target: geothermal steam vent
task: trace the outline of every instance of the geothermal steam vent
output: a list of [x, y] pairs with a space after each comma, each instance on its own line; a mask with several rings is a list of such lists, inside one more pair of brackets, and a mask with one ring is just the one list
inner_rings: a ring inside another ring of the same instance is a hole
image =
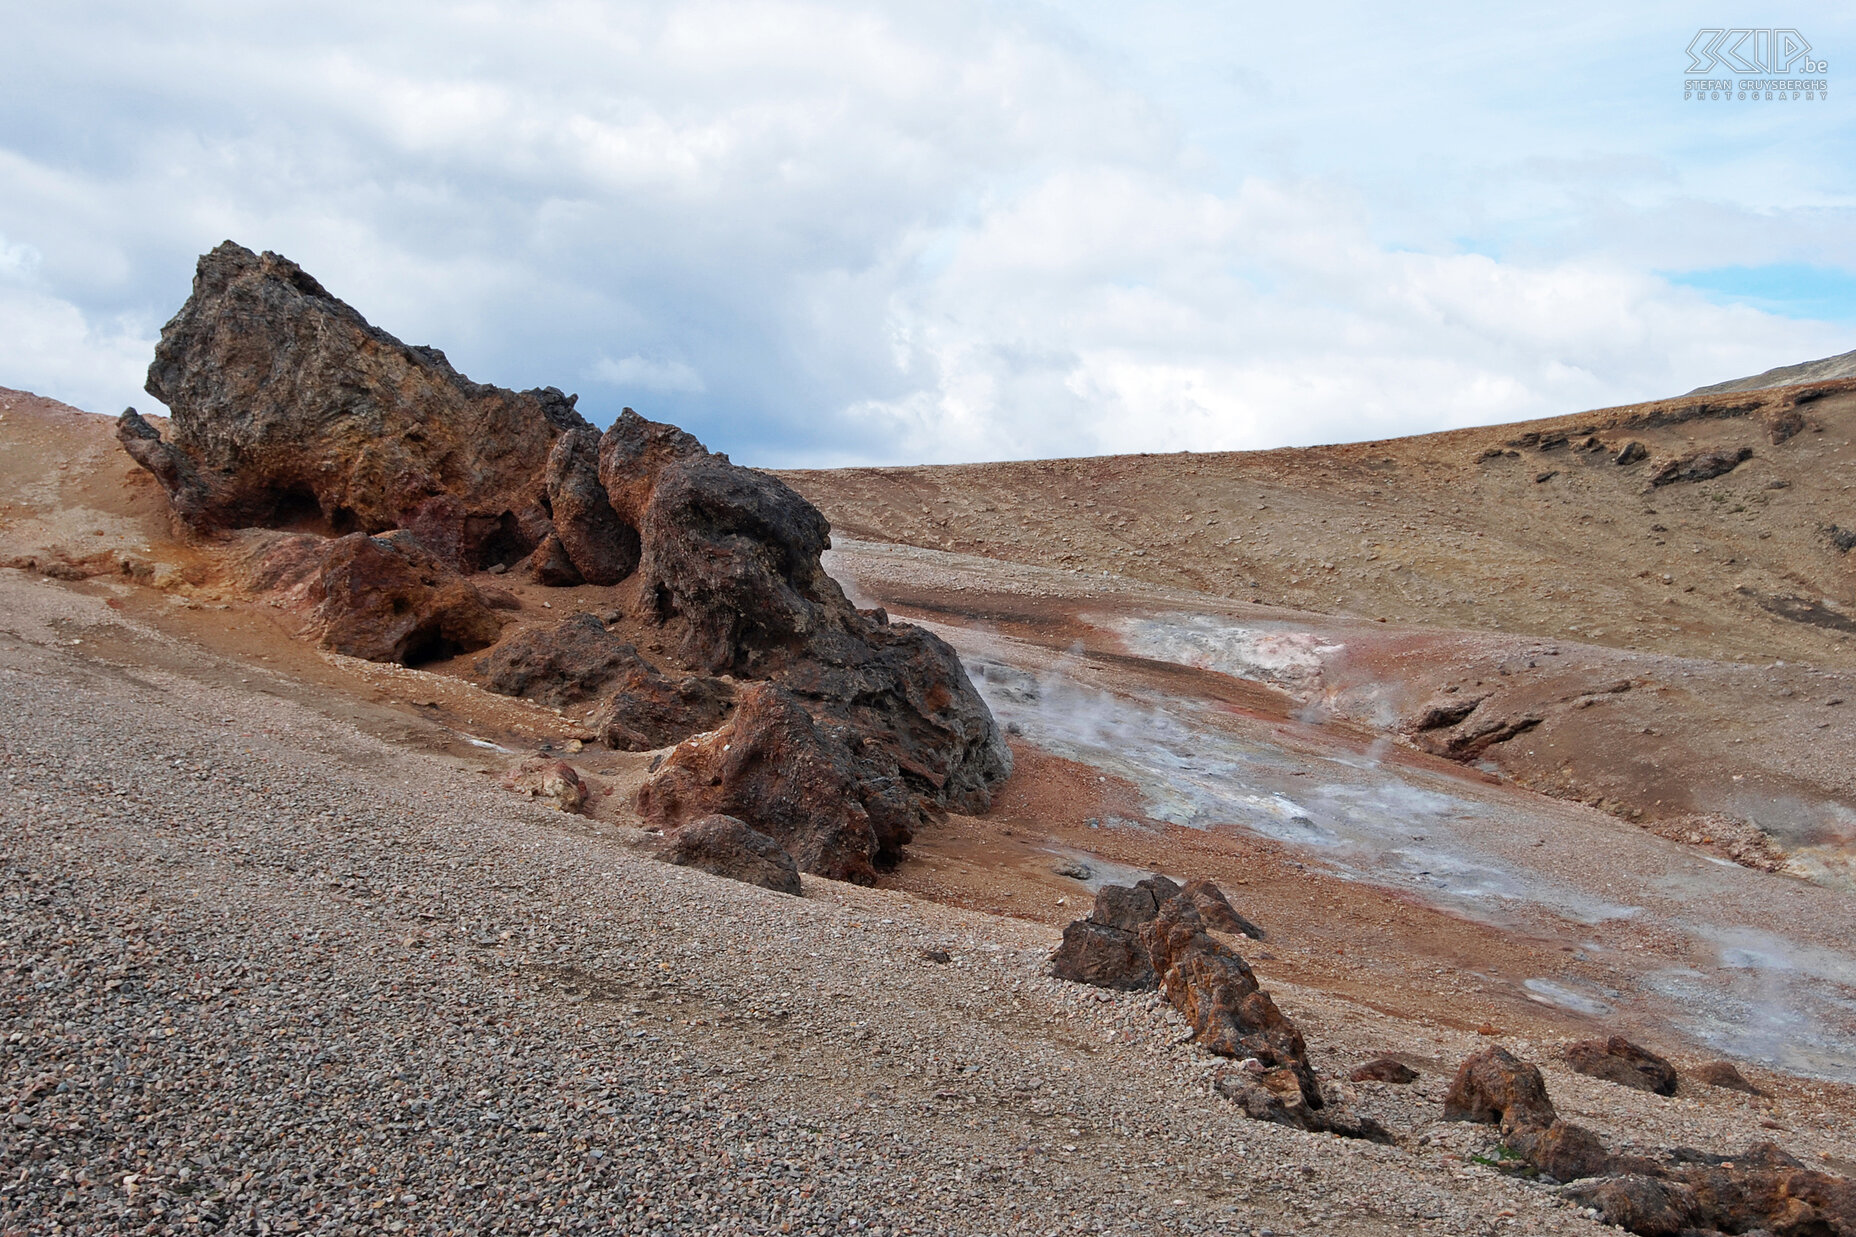
[[[159, 480], [177, 517], [193, 531], [236, 543], [245, 584], [303, 617], [305, 633], [335, 652], [403, 664], [488, 650], [474, 665], [491, 689], [553, 704], [594, 702], [600, 739], [629, 751], [671, 747], [637, 795], [640, 814], [670, 831], [719, 813], [778, 843], [809, 873], [862, 882], [893, 862], [929, 812], [982, 812], [1012, 763], [995, 723], [950, 646], [931, 633], [852, 606], [820, 563], [830, 532], [823, 514], [782, 482], [710, 452], [686, 432], [626, 412], [601, 436], [556, 388], [516, 392], [468, 381], [436, 349], [404, 345], [329, 293], [293, 261], [226, 243], [200, 259], [191, 296], [163, 331], [146, 387], [173, 411], [167, 438], [131, 408], [118, 422], [123, 447]], [[611, 587], [610, 623], [586, 614], [540, 622], [494, 580], [505, 572], [549, 587]], [[630, 626], [654, 632], [655, 664], [611, 628]]]

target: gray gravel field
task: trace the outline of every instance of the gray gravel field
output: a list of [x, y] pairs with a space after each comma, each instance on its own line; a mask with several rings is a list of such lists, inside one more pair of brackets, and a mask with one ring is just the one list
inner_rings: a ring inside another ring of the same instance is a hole
[[[1349, 1143], [1246, 1121], [1207, 1086], [1216, 1061], [1179, 1042], [1182, 1024], [1151, 997], [1084, 990], [1046, 977], [1050, 929], [810, 878], [799, 900], [656, 863], [625, 842], [494, 788], [463, 761], [391, 746], [327, 712], [285, 699], [265, 673], [189, 647], [105, 609], [103, 597], [0, 570], [0, 1229], [7, 1233], [529, 1233], [1391, 1233], [1608, 1232], [1553, 1194], [1414, 1142], [1436, 1111], [1426, 1091], [1365, 1104], [1407, 1135], [1401, 1147]], [[1345, 1008], [1289, 993], [1284, 1003], [1313, 1027], [1352, 1024]]]

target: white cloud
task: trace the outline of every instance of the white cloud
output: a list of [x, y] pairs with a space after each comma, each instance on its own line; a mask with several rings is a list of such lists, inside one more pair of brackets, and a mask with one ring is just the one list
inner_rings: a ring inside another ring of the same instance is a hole
[[706, 388], [699, 373], [684, 362], [676, 360], [653, 360], [635, 354], [616, 360], [601, 357], [592, 367], [588, 377], [621, 388], [640, 388], [651, 391], [702, 393]]
[[[592, 382], [581, 407], [597, 418], [629, 401], [755, 463], [813, 463], [1243, 446], [1389, 435], [1651, 397], [1851, 346], [1841, 328], [1718, 305], [1653, 273], [1744, 262], [1856, 262], [1848, 138], [1817, 112], [1695, 115], [1657, 93], [1681, 71], [1678, 11], [1629, 14], [1595, 3], [1543, 39], [1533, 18], [1467, 9], [1423, 23], [1340, 2], [1266, 13], [1175, 3], [1140, 6], [729, 0], [368, 5], [349, 0], [291, 16], [189, 0], [161, 9], [101, 2], [26, 9], [11, 21], [14, 74], [0, 112], [0, 313], [22, 326], [0, 349], [0, 380], [111, 411], [136, 397], [154, 329], [184, 298], [193, 257], [226, 237], [287, 253], [389, 331], [441, 347], [473, 378], [517, 386]], [[1550, 78], [1554, 91], [1516, 91], [1502, 83]], [[1824, 46], [1838, 33], [1828, 17], [1807, 33]]]

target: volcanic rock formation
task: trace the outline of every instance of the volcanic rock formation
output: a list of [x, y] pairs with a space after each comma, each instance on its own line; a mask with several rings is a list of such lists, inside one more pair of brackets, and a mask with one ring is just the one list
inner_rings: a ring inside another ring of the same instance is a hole
[[1464, 1060], [1445, 1099], [1445, 1119], [1500, 1124], [1504, 1142], [1526, 1170], [1571, 1183], [1568, 1195], [1598, 1210], [1607, 1221], [1646, 1237], [1675, 1237], [1679, 1234], [1767, 1232], [1785, 1237], [1856, 1237], [1856, 1182], [1808, 1169], [1771, 1143], [1758, 1144], [1736, 1157], [1712, 1156], [1686, 1148], [1612, 1153], [1593, 1132], [1559, 1119], [1537, 1068], [1494, 1046]]
[[[1010, 768], [1010, 752], [952, 649], [931, 633], [855, 609], [820, 564], [831, 530], [819, 511], [778, 479], [733, 464], [681, 430], [626, 412], [602, 436], [553, 388], [518, 393], [468, 381], [434, 349], [407, 346], [370, 324], [289, 260], [226, 243], [201, 259], [190, 299], [164, 330], [147, 386], [173, 410], [170, 438], [130, 409], [117, 424], [123, 447], [160, 481], [177, 516], [198, 534], [261, 526], [302, 532], [250, 576], [302, 592], [324, 644], [361, 657], [400, 661], [453, 655], [492, 644], [503, 622], [468, 572], [517, 567], [543, 586], [627, 584], [633, 620], [658, 628], [681, 667], [653, 665], [588, 615], [550, 628], [522, 625], [478, 664], [492, 689], [557, 705], [596, 701], [595, 728], [608, 745], [635, 750], [671, 745], [726, 718], [738, 679], [777, 682], [746, 694], [721, 743], [679, 749], [642, 789], [639, 804], [653, 822], [672, 828], [723, 811], [788, 846], [808, 871], [858, 880], [897, 860], [914, 827], [933, 811], [982, 812]], [[364, 589], [335, 573], [352, 559], [392, 585]]]
[[1228, 942], [1234, 936], [1260, 937], [1260, 931], [1233, 910], [1220, 889], [1200, 879], [1183, 886], [1157, 874], [1131, 887], [1108, 885], [1100, 889], [1090, 916], [1069, 924], [1052, 962], [1056, 978], [1127, 990], [1160, 990], [1192, 1027], [1192, 1038], [1212, 1053], [1243, 1062], [1239, 1071], [1219, 1077], [1216, 1088], [1255, 1118], [1299, 1128], [1380, 1140], [1390, 1137], [1376, 1122], [1329, 1109], [1308, 1058], [1302, 1035], [1260, 986], [1247, 963]]

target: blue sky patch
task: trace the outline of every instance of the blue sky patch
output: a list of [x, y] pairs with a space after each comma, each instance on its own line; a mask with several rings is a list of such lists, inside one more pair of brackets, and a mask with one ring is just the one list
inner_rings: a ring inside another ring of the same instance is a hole
[[1718, 303], [1742, 303], [1769, 313], [1791, 318], [1838, 322], [1856, 322], [1856, 273], [1838, 268], [1798, 263], [1784, 263], [1753, 266], [1732, 266], [1669, 274], [1670, 282], [1703, 290]]

